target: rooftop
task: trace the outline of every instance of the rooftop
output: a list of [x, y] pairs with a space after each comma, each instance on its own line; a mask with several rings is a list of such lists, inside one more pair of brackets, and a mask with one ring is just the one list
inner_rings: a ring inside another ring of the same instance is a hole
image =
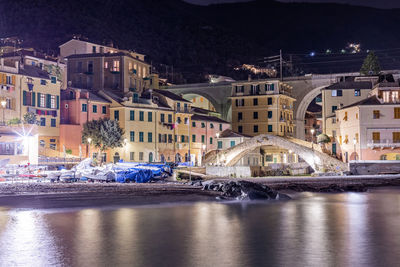
[[219, 123], [225, 123], [229, 124], [230, 123], [226, 121], [214, 116], [208, 116], [196, 114], [194, 114], [191, 118], [191, 120], [200, 121], [207, 121]]
[[356, 106], [373, 105], [382, 105], [382, 104], [379, 99], [378, 99], [376, 95], [374, 95], [372, 96], [367, 98], [360, 101], [344, 107], [340, 109], [343, 109], [352, 107]]
[[344, 81], [346, 82], [341, 82], [335, 83], [329, 86], [322, 89], [323, 90], [333, 90], [337, 89], [341, 90], [346, 89], [372, 89], [373, 85], [372, 86], [372, 82], [368, 81]]
[[94, 53], [80, 54], [76, 54], [70, 55], [66, 57], [67, 59], [80, 58], [88, 58], [105, 57], [114, 57], [125, 56], [136, 60], [147, 64], [146, 62], [139, 59], [130, 55], [129, 53], [121, 52], [117, 52], [115, 53]]
[[247, 135], [235, 132], [234, 131], [230, 129], [228, 129], [224, 130], [220, 135], [220, 138], [239, 138], [241, 137], [252, 138], [252, 136]]
[[160, 94], [175, 101], [180, 101], [184, 102], [191, 103], [191, 102], [185, 99], [178, 95], [166, 90], [160, 89], [153, 89], [153, 92]]

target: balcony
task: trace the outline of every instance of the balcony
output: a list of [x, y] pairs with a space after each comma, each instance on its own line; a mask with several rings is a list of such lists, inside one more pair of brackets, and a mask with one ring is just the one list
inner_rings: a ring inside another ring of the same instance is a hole
[[368, 140], [367, 146], [370, 148], [374, 149], [375, 148], [382, 148], [380, 149], [387, 148], [392, 148], [392, 149], [400, 147], [400, 140], [382, 139], [380, 140]]

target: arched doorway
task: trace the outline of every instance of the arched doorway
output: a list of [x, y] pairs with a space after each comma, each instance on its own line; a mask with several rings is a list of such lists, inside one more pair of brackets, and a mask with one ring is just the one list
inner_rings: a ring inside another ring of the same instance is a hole
[[120, 161], [120, 156], [118, 152], [115, 152], [113, 159], [114, 163], [116, 163]]
[[182, 160], [182, 158], [180, 154], [178, 152], [175, 156], [175, 161], [176, 163], [180, 163]]
[[153, 154], [151, 151], [149, 154], [149, 162], [153, 162]]

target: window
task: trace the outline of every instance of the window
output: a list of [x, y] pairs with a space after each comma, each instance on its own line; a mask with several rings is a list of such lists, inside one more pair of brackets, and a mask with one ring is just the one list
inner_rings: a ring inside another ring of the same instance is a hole
[[45, 147], [45, 141], [44, 140], [40, 140], [40, 145], [41, 147]]
[[268, 97], [267, 102], [268, 105], [272, 105], [273, 101], [272, 97]]
[[201, 128], [205, 128], [205, 123], [203, 121], [201, 124]]
[[106, 62], [108, 61], [104, 62], [104, 69], [108, 69], [108, 62]]
[[400, 132], [394, 132], [392, 133], [393, 139], [393, 143], [400, 143]]
[[139, 142], [144, 142], [144, 133], [143, 132], [139, 132]]
[[230, 141], [230, 147], [236, 146], [235, 145], [235, 141]]
[[205, 135], [202, 135], [201, 137], [201, 141], [204, 145], [205, 141]]
[[134, 157], [135, 153], [134, 152], [130, 152], [130, 160], [133, 161], [134, 161]]
[[210, 128], [213, 129], [214, 127], [213, 123], [210, 123]]
[[184, 123], [185, 125], [189, 125], [189, 118], [184, 118]]
[[241, 121], [243, 119], [243, 115], [242, 112], [238, 112], [238, 121]]
[[348, 117], [348, 112], [345, 112], [345, 115], [343, 119], [345, 121], [347, 121]]
[[144, 155], [144, 153], [143, 152], [139, 152], [139, 161], [143, 161]]
[[268, 125], [268, 132], [272, 132], [273, 130], [273, 126], [272, 125]]
[[186, 102], [184, 105], [184, 111], [187, 112], [188, 112], [188, 106]]
[[165, 114], [160, 114], [160, 120], [163, 124], [165, 121]]
[[56, 144], [50, 144], [49, 147], [50, 149], [55, 150], [56, 150]]
[[120, 111], [116, 110], [114, 112], [114, 120], [119, 121], [119, 112]]
[[213, 139], [214, 138], [210, 137], [210, 144], [213, 144]]
[[[44, 94], [40, 94], [40, 107], [46, 107], [46, 95]], [[83, 108], [83, 106], [81, 107]], [[85, 110], [81, 110], [83, 111]]]
[[184, 143], [185, 141], [185, 136], [183, 135], [181, 135], [181, 142]]
[[380, 158], [380, 160], [387, 160], [387, 155], [381, 155]]
[[358, 113], [356, 113], [356, 119], [358, 119]]
[[258, 100], [259, 99], [255, 98], [253, 100], [253, 105], [256, 106], [258, 105]]
[[373, 110], [373, 119], [379, 119], [380, 117], [380, 111], [378, 110]]
[[332, 106], [331, 110], [332, 108], [332, 113], [335, 113], [336, 109], [337, 111], [337, 106]]
[[107, 109], [106, 106], [103, 106], [102, 109], [102, 114], [106, 114], [107, 113]]
[[242, 85], [237, 85], [239, 86], [235, 86], [235, 92], [238, 93], [243, 93], [244, 91], [244, 86]]
[[148, 112], [148, 122], [152, 122], [152, 112]]
[[396, 107], [395, 109], [394, 107], [394, 118], [396, 119], [400, 119], [400, 108]]
[[236, 106], [244, 106], [244, 99], [236, 99], [236, 100], [235, 103], [236, 101]]
[[172, 123], [172, 114], [168, 114], [168, 123]]
[[177, 111], [180, 111], [180, 103], [178, 101], [177, 106]]
[[135, 117], [134, 119], [135, 115], [135, 111], [133, 110], [131, 110], [130, 113], [130, 120], [133, 121], [134, 121]]
[[372, 134], [372, 138], [374, 143], [379, 143], [380, 141], [380, 132], [373, 132]]
[[218, 149], [222, 149], [222, 143], [223, 145], [222, 141], [218, 141], [217, 144]]
[[258, 112], [253, 112], [253, 119], [258, 119]]
[[359, 141], [359, 134], [357, 133], [355, 133], [355, 138], [357, 144]]
[[361, 96], [361, 90], [359, 89], [355, 89], [354, 92], [354, 96]]
[[172, 134], [168, 134], [168, 143], [172, 143], [173, 141]]
[[46, 126], [46, 119], [44, 118], [40, 118], [40, 126]]
[[144, 121], [144, 113], [145, 112], [141, 111], [139, 113], [139, 119], [140, 121]]
[[332, 98], [333, 97], [342, 96], [343, 95], [343, 91], [341, 90], [332, 90], [331, 93]]
[[58, 79], [54, 76], [51, 76], [51, 83], [56, 84], [57, 80]]
[[135, 132], [134, 131], [130, 131], [130, 142], [134, 142], [135, 140]]
[[42, 85], [46, 85], [47, 83], [47, 81], [42, 79], [40, 81], [41, 86]]
[[56, 119], [53, 119], [52, 117], [51, 122], [51, 127], [56, 127]]
[[113, 72], [119, 72], [120, 70], [120, 62], [117, 60], [113, 60], [112, 64], [113, 63], [111, 70]]
[[93, 113], [97, 113], [97, 105], [93, 105], [92, 107]]
[[254, 125], [253, 128], [254, 133], [257, 133], [258, 131], [258, 125]]
[[196, 142], [196, 135], [192, 135], [192, 142]]
[[193, 121], [192, 123], [192, 127], [196, 127], [196, 122]]
[[243, 127], [242, 126], [238, 126], [238, 132], [241, 133], [243, 132]]
[[223, 129], [223, 128], [222, 124], [219, 124], [219, 131], [222, 131]]
[[55, 109], [56, 107], [56, 97], [55, 95], [51, 95], [50, 98], [50, 108]]
[[[87, 104], [82, 104], [82, 112], [87, 112]], [[42, 96], [42, 95], [41, 94], [41, 96]]]
[[148, 142], [151, 143], [152, 143], [152, 132], [148, 132]]
[[82, 62], [77, 62], [77, 73], [82, 73]]
[[268, 118], [271, 119], [272, 117], [272, 113], [273, 115], [272, 111], [268, 111]]
[[265, 90], [268, 91], [274, 91], [274, 84], [265, 84]]

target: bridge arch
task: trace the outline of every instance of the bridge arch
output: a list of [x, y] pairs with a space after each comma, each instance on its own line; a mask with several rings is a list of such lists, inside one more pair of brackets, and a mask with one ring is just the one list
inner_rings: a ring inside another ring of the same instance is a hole
[[297, 109], [295, 117], [296, 119], [296, 137], [300, 139], [305, 140], [305, 132], [304, 121], [307, 109], [313, 100], [314, 99], [320, 94], [321, 94], [321, 90], [327, 86], [319, 86], [321, 87], [314, 88], [307, 93], [302, 99], [297, 106]]
[[345, 163], [322, 152], [321, 148], [317, 145], [314, 145], [308, 142], [294, 138], [288, 138], [263, 134], [265, 135], [260, 135], [247, 140], [235, 146], [219, 152], [214, 155], [210, 155], [210, 157], [205, 160], [205, 164], [213, 164], [217, 163], [226, 166], [233, 166], [244, 156], [248, 153], [259, 147], [268, 145], [277, 146], [291, 151], [301, 157], [314, 171], [318, 172], [329, 171], [336, 172], [347, 171], [349, 167]]

